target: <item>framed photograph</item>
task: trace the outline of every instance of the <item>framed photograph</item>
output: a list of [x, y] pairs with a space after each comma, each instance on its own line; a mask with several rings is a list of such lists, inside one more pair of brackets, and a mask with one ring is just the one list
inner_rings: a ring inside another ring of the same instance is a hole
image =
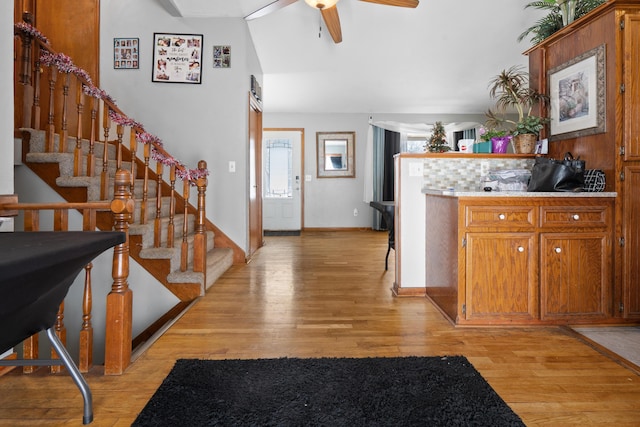
[[203, 35], [185, 34], [154, 33], [153, 52], [153, 59], [152, 82], [201, 84], [202, 69], [201, 64], [203, 40]]
[[217, 45], [213, 47], [213, 68], [231, 68], [231, 46], [227, 45]]
[[317, 146], [317, 178], [355, 178], [355, 132], [316, 132]]
[[605, 132], [605, 46], [601, 45], [563, 64], [548, 71], [548, 79], [550, 102], [550, 140], [566, 139]]
[[114, 38], [114, 69], [139, 69], [139, 38]]

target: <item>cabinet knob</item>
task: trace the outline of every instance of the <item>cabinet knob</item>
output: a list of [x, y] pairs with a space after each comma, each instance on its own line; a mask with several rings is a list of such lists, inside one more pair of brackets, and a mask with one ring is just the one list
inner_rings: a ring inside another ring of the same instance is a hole
[[573, 220], [577, 220], [576, 221], [580, 219], [580, 216], [577, 214], [575, 214], [572, 216]]
[[504, 220], [506, 218], [505, 214], [499, 214], [498, 218], [501, 220]]
[[522, 251], [523, 253], [525, 249], [523, 248], [525, 247], [520, 246], [517, 248], [518, 252], [522, 253]]
[[557, 253], [561, 253], [562, 251], [563, 250], [559, 247], [557, 247], [553, 250]]

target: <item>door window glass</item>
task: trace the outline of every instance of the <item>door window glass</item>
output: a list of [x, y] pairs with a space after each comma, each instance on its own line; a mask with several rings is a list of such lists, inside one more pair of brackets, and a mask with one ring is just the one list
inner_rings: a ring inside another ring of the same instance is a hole
[[265, 145], [265, 180], [263, 188], [265, 192], [264, 197], [281, 198], [292, 198], [292, 163], [293, 147], [290, 139], [274, 138], [276, 139], [267, 139]]

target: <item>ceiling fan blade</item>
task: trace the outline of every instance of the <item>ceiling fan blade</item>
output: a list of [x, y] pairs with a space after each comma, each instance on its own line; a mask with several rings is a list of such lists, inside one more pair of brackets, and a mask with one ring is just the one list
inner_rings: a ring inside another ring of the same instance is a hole
[[326, 26], [331, 36], [336, 44], [342, 42], [342, 37], [340, 21], [338, 13], [337, 6], [335, 5], [326, 9], [321, 9], [321, 13], [324, 20]]
[[363, 1], [378, 4], [385, 5], [411, 8], [415, 8], [419, 5], [419, 0], [360, 0]]
[[298, 0], [276, 0], [244, 17], [246, 21], [262, 17], [276, 11], [289, 5], [297, 1]]

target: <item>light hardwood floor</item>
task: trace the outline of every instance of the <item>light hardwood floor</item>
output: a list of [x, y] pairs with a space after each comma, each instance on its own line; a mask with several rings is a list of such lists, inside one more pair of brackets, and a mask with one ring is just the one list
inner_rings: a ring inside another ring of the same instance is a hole
[[[121, 376], [104, 377], [93, 372], [87, 376], [94, 398], [95, 426], [129, 426], [178, 358], [211, 358], [343, 357], [465, 355], [498, 393], [529, 426], [547, 425], [551, 426], [592, 425], [640, 426], [640, 377], [595, 350], [560, 327], [503, 328], [455, 328], [424, 298], [393, 298], [390, 291], [394, 279], [393, 264], [384, 272], [387, 233], [367, 231], [304, 232], [301, 237], [271, 237], [248, 265], [232, 267], [185, 316], [172, 327]], [[69, 376], [23, 375], [10, 374], [0, 378], [0, 425], [81, 425], [82, 399]]]

